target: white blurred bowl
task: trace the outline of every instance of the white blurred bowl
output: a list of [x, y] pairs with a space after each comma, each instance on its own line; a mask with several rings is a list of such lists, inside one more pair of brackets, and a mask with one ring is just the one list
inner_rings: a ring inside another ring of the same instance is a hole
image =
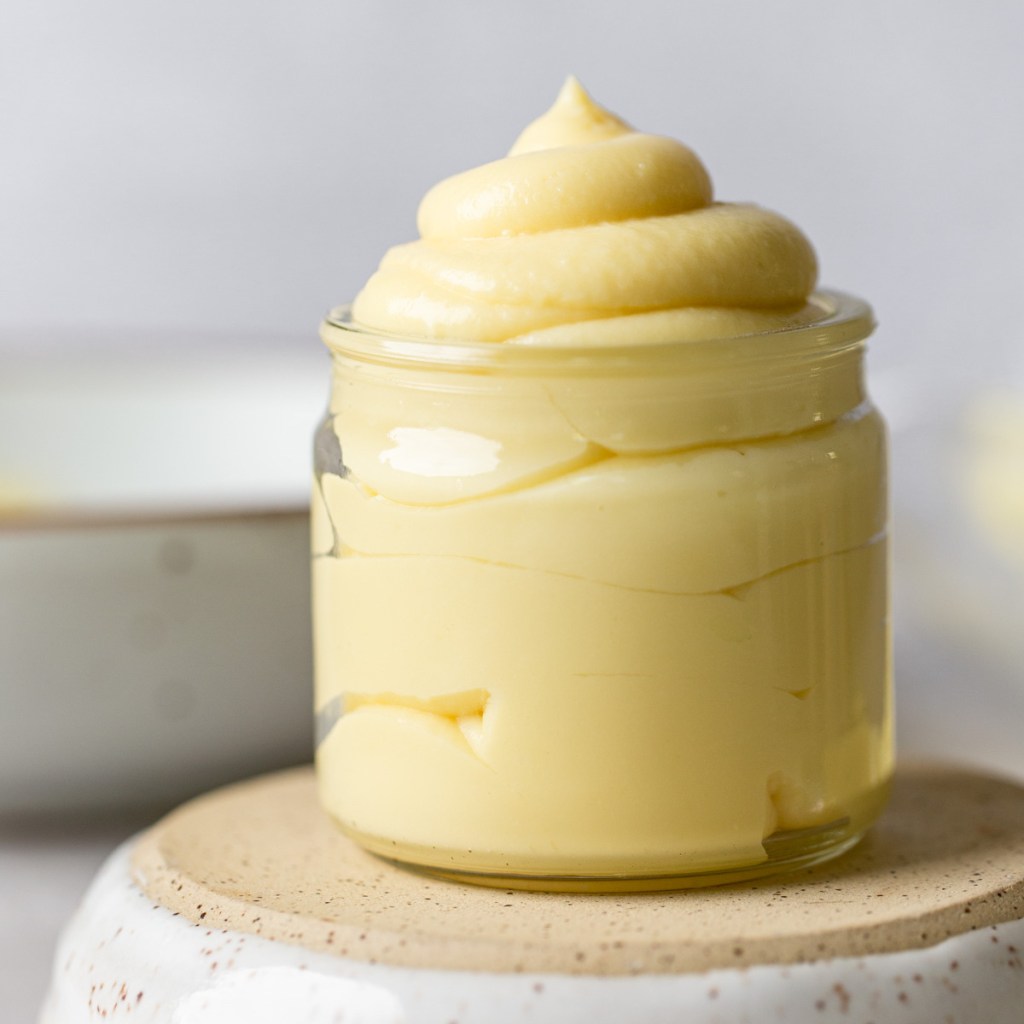
[[892, 425], [894, 533], [894, 602], [898, 747], [904, 758], [954, 760], [1024, 779], [1024, 562], [1012, 558], [1009, 539], [984, 522], [982, 512], [1010, 512], [988, 507], [989, 490], [1011, 489], [1024, 461], [998, 450], [976, 415], [989, 410], [985, 394], [974, 397], [964, 383], [923, 374], [916, 365], [874, 383], [873, 389]]
[[311, 678], [308, 551], [308, 493], [311, 441], [326, 389], [327, 363], [311, 333], [309, 342], [288, 347], [195, 339], [170, 343], [0, 354], [0, 812], [48, 811], [170, 801], [253, 771], [305, 760], [311, 755]]

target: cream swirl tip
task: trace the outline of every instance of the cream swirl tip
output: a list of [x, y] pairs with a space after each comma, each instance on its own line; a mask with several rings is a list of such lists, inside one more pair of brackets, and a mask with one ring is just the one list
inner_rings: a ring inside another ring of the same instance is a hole
[[[692, 320], [692, 309], [744, 310], [744, 323], [749, 323], [751, 310], [761, 311], [765, 329], [798, 316], [816, 281], [814, 249], [799, 230], [781, 216], [752, 205], [715, 203], [709, 176], [698, 157], [679, 141], [639, 132], [595, 103], [574, 78], [568, 79], [551, 109], [523, 130], [508, 156], [443, 180], [425, 195], [418, 213], [419, 241], [392, 248], [353, 304], [354, 320], [373, 329], [405, 335], [481, 341], [543, 340], [543, 331], [559, 328], [558, 343], [587, 343], [587, 324], [621, 318], [623, 342], [645, 341], [644, 314], [659, 313], [663, 335], [665, 314], [678, 311], [680, 321]], [[578, 325], [568, 339], [566, 325]], [[693, 332], [682, 321], [681, 335]]]

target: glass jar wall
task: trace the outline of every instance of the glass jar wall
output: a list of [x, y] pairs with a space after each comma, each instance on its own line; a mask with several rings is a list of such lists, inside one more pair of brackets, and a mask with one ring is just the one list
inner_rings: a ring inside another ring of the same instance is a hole
[[811, 326], [740, 337], [584, 350], [394, 339], [356, 328], [340, 310], [323, 328], [334, 361], [330, 407], [318, 434], [313, 509], [318, 788], [325, 808], [352, 837], [376, 854], [439, 874], [492, 884], [542, 889], [661, 888], [739, 879], [826, 858], [855, 843], [882, 807], [892, 762], [885, 430], [863, 387], [863, 343], [873, 324], [866, 305], [836, 293], [819, 293], [820, 320]]

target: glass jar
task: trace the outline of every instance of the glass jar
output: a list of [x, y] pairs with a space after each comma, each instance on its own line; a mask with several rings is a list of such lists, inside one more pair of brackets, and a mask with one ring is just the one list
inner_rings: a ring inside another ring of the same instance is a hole
[[883, 806], [892, 764], [885, 429], [863, 388], [863, 344], [873, 325], [870, 309], [858, 300], [825, 291], [812, 297], [823, 317], [812, 326], [713, 340], [584, 349], [445, 342], [388, 337], [357, 327], [339, 309], [322, 329], [334, 363], [329, 410], [318, 434], [313, 504], [317, 765], [321, 803], [349, 835], [375, 854], [437, 874], [494, 885], [553, 890], [658, 889], [742, 879], [825, 859], [855, 844]]

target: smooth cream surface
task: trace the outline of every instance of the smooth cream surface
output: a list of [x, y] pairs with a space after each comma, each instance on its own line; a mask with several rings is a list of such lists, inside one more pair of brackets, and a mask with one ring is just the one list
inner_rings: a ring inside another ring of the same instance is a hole
[[708, 174], [689, 148], [635, 131], [594, 104], [571, 79], [550, 111], [526, 129], [507, 158], [441, 182], [420, 205], [421, 240], [391, 251], [353, 306], [356, 324], [396, 335], [503, 343], [563, 353], [628, 345], [626, 362], [473, 373], [350, 357], [337, 327], [324, 330], [337, 355], [327, 427], [337, 439], [345, 469], [322, 466], [313, 493], [317, 707], [335, 710], [317, 756], [322, 803], [348, 830], [379, 852], [457, 869], [535, 874], [717, 872], [762, 862], [772, 833], [838, 823], [855, 834], [875, 816], [890, 769], [884, 427], [863, 393], [859, 349], [823, 346], [798, 328], [826, 318], [810, 244], [788, 221], [757, 207], [713, 203]]
[[442, 181], [422, 200], [418, 218], [421, 240], [393, 248], [353, 304], [355, 321], [377, 330], [412, 336], [538, 344], [591, 344], [591, 328], [600, 323], [603, 342], [640, 343], [668, 333], [675, 339], [706, 336], [709, 321], [725, 336], [813, 320], [816, 311], [804, 305], [818, 274], [813, 249], [800, 231], [782, 216], [752, 205], [713, 202], [711, 179], [697, 156], [679, 141], [638, 132], [596, 105], [571, 77], [550, 110], [526, 129], [506, 157]]

